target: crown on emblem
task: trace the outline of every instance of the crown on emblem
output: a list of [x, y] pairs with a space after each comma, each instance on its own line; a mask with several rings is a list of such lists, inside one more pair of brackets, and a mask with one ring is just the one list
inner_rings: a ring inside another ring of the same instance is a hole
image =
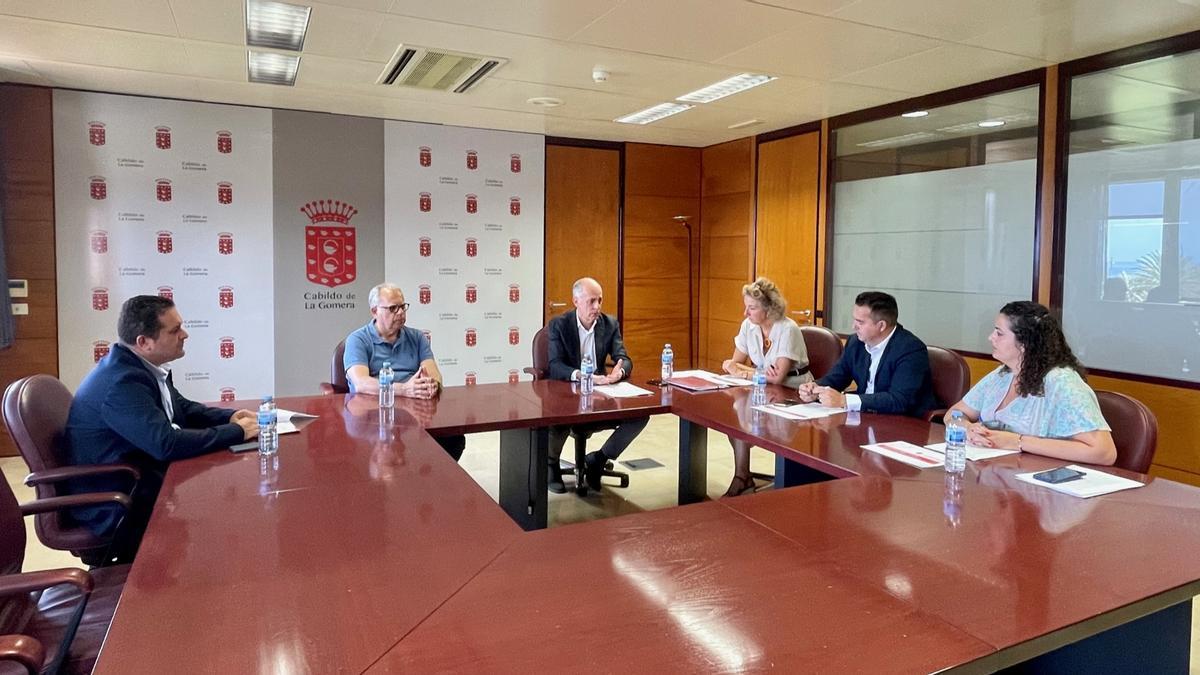
[[308, 216], [313, 224], [324, 222], [335, 222], [346, 225], [353, 216], [357, 214], [358, 210], [349, 204], [340, 201], [330, 200], [318, 200], [305, 204], [300, 210]]

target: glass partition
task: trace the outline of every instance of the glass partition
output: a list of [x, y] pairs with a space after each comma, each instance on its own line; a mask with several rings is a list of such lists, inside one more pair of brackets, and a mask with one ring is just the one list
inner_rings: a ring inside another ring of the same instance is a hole
[[1076, 352], [1088, 367], [1179, 380], [1200, 381], [1200, 115], [1200, 53], [1189, 52], [1077, 76], [1070, 80], [1069, 137], [1062, 294], [1063, 323]]
[[1032, 297], [1039, 128], [1039, 87], [1032, 86], [837, 129], [833, 133], [831, 298], [826, 310], [835, 331], [850, 333], [853, 298], [863, 290], [883, 290], [897, 296], [901, 322], [928, 344], [990, 354], [987, 338], [999, 308], [1008, 301]]

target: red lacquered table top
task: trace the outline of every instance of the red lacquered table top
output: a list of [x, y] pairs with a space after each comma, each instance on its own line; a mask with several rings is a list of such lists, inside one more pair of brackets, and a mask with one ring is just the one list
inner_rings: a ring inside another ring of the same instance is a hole
[[[893, 440], [940, 441], [941, 428], [908, 418], [865, 414], [802, 422], [751, 414], [744, 389], [701, 393], [656, 389], [650, 397], [582, 400], [566, 382], [448, 387], [437, 402], [398, 401], [393, 419], [383, 419], [371, 397], [336, 396], [281, 399], [280, 406], [321, 416], [282, 440], [278, 466], [263, 472], [258, 456], [219, 453], [172, 465], [96, 672], [415, 672], [438, 671], [530, 672], [552, 661], [571, 670], [615, 670], [624, 662], [642, 670], [755, 670], [776, 667], [830, 670], [929, 671], [968, 663], [1143, 599], [1195, 591], [1200, 569], [1200, 490], [1155, 478], [1142, 488], [1083, 501], [1017, 482], [1012, 475], [1065, 463], [1026, 454], [969, 465], [959, 495], [947, 490], [944, 471], [909, 467], [858, 448], [863, 443]], [[844, 479], [525, 534], [428, 436], [665, 413], [747, 440]], [[589, 630], [605, 636], [597, 647], [574, 649]]]

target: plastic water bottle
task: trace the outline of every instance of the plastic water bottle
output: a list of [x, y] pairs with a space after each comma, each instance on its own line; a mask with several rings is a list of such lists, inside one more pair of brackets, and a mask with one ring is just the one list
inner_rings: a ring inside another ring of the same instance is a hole
[[664, 384], [673, 377], [673, 351], [670, 343], [666, 343], [662, 351], [661, 360], [661, 374], [660, 378]]
[[954, 410], [946, 424], [945, 441], [945, 471], [950, 472], [963, 472], [966, 467], [966, 449], [967, 427], [966, 420], [961, 411]]
[[763, 405], [767, 403], [766, 386], [767, 382], [767, 378], [765, 370], [762, 366], [757, 366], [753, 378], [752, 401], [752, 405]]
[[273, 396], [265, 396], [257, 411], [257, 421], [259, 428], [259, 455], [268, 456], [275, 455], [278, 450], [277, 411]]
[[593, 378], [595, 370], [592, 354], [583, 354], [580, 372], [580, 393], [586, 396], [592, 394], [594, 389], [594, 382]]
[[394, 404], [394, 391], [393, 387], [394, 379], [394, 372], [389, 361], [385, 361], [379, 373], [379, 406], [382, 408], [392, 408]]

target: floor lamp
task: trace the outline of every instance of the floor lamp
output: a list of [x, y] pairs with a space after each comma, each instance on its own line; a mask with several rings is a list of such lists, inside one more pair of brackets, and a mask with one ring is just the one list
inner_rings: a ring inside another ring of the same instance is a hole
[[691, 216], [683, 215], [677, 215], [672, 218], [687, 230], [688, 244], [688, 326], [689, 356], [688, 369], [694, 368], [696, 361], [695, 341], [696, 327], [694, 323], [694, 292], [692, 279], [693, 257], [693, 231], [689, 221]]

